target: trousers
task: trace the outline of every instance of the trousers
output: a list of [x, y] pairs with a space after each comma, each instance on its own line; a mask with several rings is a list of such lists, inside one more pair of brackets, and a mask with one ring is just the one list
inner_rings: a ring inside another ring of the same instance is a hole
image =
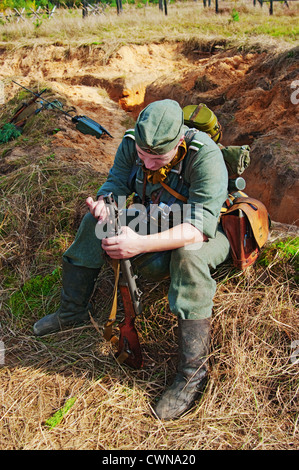
[[[216, 282], [211, 275], [212, 271], [229, 258], [230, 252], [229, 241], [219, 225], [215, 238], [202, 243], [189, 245], [175, 250], [143, 254], [137, 256], [130, 259], [134, 270], [146, 278], [158, 281], [170, 277], [170, 283], [168, 293], [168, 299], [171, 312], [183, 319], [199, 319], [208, 318], [212, 315], [213, 301], [216, 290]], [[78, 230], [74, 241], [63, 255], [64, 260], [72, 264], [89, 268], [101, 268], [105, 263], [105, 257], [101, 245], [101, 241], [96, 235], [95, 229], [97, 220], [89, 213], [84, 216]]]

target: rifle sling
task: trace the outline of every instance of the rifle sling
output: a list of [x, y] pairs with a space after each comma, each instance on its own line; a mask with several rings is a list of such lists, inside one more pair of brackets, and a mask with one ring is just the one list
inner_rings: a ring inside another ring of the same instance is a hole
[[[117, 306], [117, 299], [118, 285], [120, 277], [120, 260], [110, 260], [113, 268], [115, 280], [114, 283], [113, 298], [112, 305], [109, 317], [105, 325], [104, 326], [104, 330], [103, 335], [106, 341], [108, 341], [114, 346], [119, 347], [119, 338], [112, 333], [113, 326], [116, 320]], [[116, 358], [116, 362], [119, 364], [123, 364], [129, 356], [129, 352], [123, 347]], [[125, 302], [124, 297], [122, 293], [123, 301]]]
[[[120, 274], [120, 260], [113, 260], [112, 258], [111, 262], [114, 272], [115, 279], [113, 295], [113, 300], [109, 318], [104, 327], [104, 331], [103, 335], [106, 340], [112, 343], [112, 345], [118, 345], [119, 341], [118, 337], [112, 333], [113, 326], [116, 320], [117, 306], [117, 298], [118, 286]], [[121, 365], [130, 355], [124, 350], [117, 356], [116, 361]]]
[[113, 295], [113, 301], [111, 311], [108, 320], [105, 325], [104, 327], [104, 331], [103, 335], [106, 340], [111, 342], [113, 344], [117, 344], [118, 342], [118, 338], [114, 335], [112, 333], [112, 329], [114, 324], [116, 320], [117, 306], [117, 298], [118, 284], [120, 272], [120, 260], [111, 260], [111, 262], [114, 272], [115, 277], [115, 281]]
[[184, 202], [185, 203], [187, 202], [187, 198], [179, 193], [162, 181], [160, 183], [163, 187], [165, 189], [176, 198]]

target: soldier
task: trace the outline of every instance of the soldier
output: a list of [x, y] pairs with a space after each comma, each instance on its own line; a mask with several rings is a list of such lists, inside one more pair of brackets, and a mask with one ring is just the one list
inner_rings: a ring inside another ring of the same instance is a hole
[[[60, 309], [53, 314], [48, 315], [35, 323], [34, 332], [39, 336], [55, 332], [66, 327], [83, 323], [89, 320], [89, 301], [97, 277], [104, 262], [103, 252], [113, 259], [130, 259], [133, 266], [143, 274], [158, 279], [170, 276], [168, 298], [171, 311], [178, 316], [178, 369], [173, 383], [164, 393], [154, 408], [156, 415], [165, 420], [179, 417], [191, 407], [206, 383], [210, 336], [210, 324], [216, 284], [209, 270], [214, 269], [228, 258], [230, 248], [229, 243], [219, 224], [220, 210], [227, 197], [228, 178], [226, 166], [220, 149], [206, 133], [188, 129], [184, 124], [183, 111], [176, 101], [166, 99], [151, 103], [139, 115], [134, 128], [126, 133], [117, 151], [113, 165], [106, 181], [98, 191], [96, 201], [89, 197], [86, 201], [90, 211], [83, 219], [73, 243], [63, 255], [63, 284]], [[128, 223], [124, 228], [121, 235], [100, 240], [96, 234], [96, 228], [105, 222], [106, 212], [102, 196], [111, 191], [117, 201], [122, 196], [128, 197], [133, 192], [139, 195], [140, 201], [148, 208], [154, 203], [156, 209], [161, 208], [162, 218], [172, 204], [181, 210], [182, 218], [165, 229], [140, 233], [132, 229]]]

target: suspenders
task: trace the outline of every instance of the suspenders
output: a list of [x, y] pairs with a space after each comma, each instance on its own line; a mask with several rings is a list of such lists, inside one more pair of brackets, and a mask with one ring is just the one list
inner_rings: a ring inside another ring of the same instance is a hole
[[[170, 186], [163, 182], [160, 183], [165, 190], [170, 193], [172, 197], [170, 199], [166, 205], [171, 206], [178, 199], [186, 203], [188, 199], [180, 193], [184, 184], [184, 180], [181, 174], [183, 167], [183, 161], [181, 161], [180, 165], [178, 170], [170, 170], [178, 174], [178, 183], [175, 189], [171, 188]], [[189, 129], [186, 134], [185, 137], [187, 144], [189, 150], [199, 151], [204, 145], [204, 144], [193, 138], [198, 131], [195, 129]], [[133, 167], [128, 179], [128, 185], [133, 191], [134, 181], [135, 181], [138, 169], [141, 164], [139, 159], [137, 159], [135, 164]], [[135, 141], [135, 134], [134, 129], [130, 129], [125, 132], [124, 138], [130, 138]], [[144, 179], [144, 187], [146, 183], [146, 179]]]

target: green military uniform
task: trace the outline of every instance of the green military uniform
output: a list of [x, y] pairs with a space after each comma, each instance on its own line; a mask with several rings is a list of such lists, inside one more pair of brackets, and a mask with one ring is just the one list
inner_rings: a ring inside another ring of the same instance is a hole
[[[183, 125], [183, 113], [177, 102], [170, 100], [162, 100], [151, 104], [140, 113], [133, 131], [127, 132], [117, 151], [114, 163], [109, 173], [107, 180], [99, 190], [97, 196], [112, 192], [117, 200], [134, 192], [148, 202], [159, 193], [159, 202], [166, 203], [174, 202], [173, 195], [158, 182], [145, 181], [144, 174], [146, 170], [139, 164], [136, 143], [142, 148], [151, 150], [153, 154], [162, 155], [175, 148], [184, 133], [187, 144], [187, 151], [183, 159], [172, 168], [164, 181], [170, 188], [177, 190], [186, 198], [184, 202], [179, 199], [175, 200], [176, 207], [182, 207], [187, 203], [189, 210], [185, 213], [182, 221], [192, 224], [208, 237], [208, 241], [183, 247], [170, 251], [140, 255], [131, 259], [133, 265], [144, 275], [158, 279], [170, 275], [169, 302], [171, 311], [177, 315], [179, 320], [179, 360], [178, 373], [172, 386], [163, 396], [156, 408], [157, 416], [166, 419], [176, 417], [189, 408], [196, 397], [206, 375], [205, 358], [208, 352], [210, 323], [216, 284], [209, 272], [228, 258], [230, 249], [229, 243], [219, 224], [219, 215], [222, 206], [227, 197], [228, 175], [221, 151], [208, 135], [199, 131], [193, 132]], [[38, 321], [33, 328], [38, 335], [53, 331], [53, 324], [56, 329], [86, 320], [88, 315], [88, 300], [93, 288], [95, 280], [104, 262], [101, 240], [97, 237], [96, 228], [97, 220], [89, 213], [83, 218], [74, 242], [64, 254], [63, 258], [65, 279], [62, 291], [62, 306], [59, 311]], [[77, 276], [75, 286], [72, 280]]]
[[[169, 252], [140, 256], [133, 262], [142, 274], [158, 279], [170, 274], [169, 304], [172, 312], [186, 319], [210, 317], [212, 309], [212, 299], [215, 293], [215, 283], [210, 274], [210, 268], [215, 268], [227, 258], [229, 253], [229, 243], [218, 224], [219, 214], [223, 203], [227, 196], [227, 171], [221, 152], [216, 144], [205, 134], [198, 131], [193, 137], [183, 162], [178, 164], [169, 175], [166, 182], [173, 189], [177, 188], [179, 178], [183, 177], [184, 182], [181, 193], [187, 197], [187, 204], [202, 204], [202, 218], [198, 217], [187, 216], [184, 220], [194, 225], [208, 236], [209, 240], [199, 245], [198, 249], [182, 248]], [[98, 192], [98, 196], [102, 195], [111, 191], [117, 199], [118, 196], [128, 196], [134, 191], [141, 195], [143, 191], [143, 173], [142, 166], [138, 167], [134, 185], [130, 187], [130, 175], [138, 157], [136, 150], [135, 138], [128, 133], [119, 146], [113, 166], [109, 173], [108, 178]], [[101, 241], [96, 237], [95, 230], [97, 221], [88, 213], [83, 220], [74, 243], [66, 252], [64, 256], [70, 263], [91, 268], [100, 268], [103, 264]], [[162, 188], [160, 184], [146, 183], [146, 196], [150, 200], [152, 193]], [[166, 203], [173, 197], [165, 188], [162, 193], [160, 201]], [[175, 200], [176, 205], [184, 205], [180, 200]], [[176, 173], [181, 165], [182, 169], [180, 174]], [[188, 133], [188, 128], [183, 129]]]

